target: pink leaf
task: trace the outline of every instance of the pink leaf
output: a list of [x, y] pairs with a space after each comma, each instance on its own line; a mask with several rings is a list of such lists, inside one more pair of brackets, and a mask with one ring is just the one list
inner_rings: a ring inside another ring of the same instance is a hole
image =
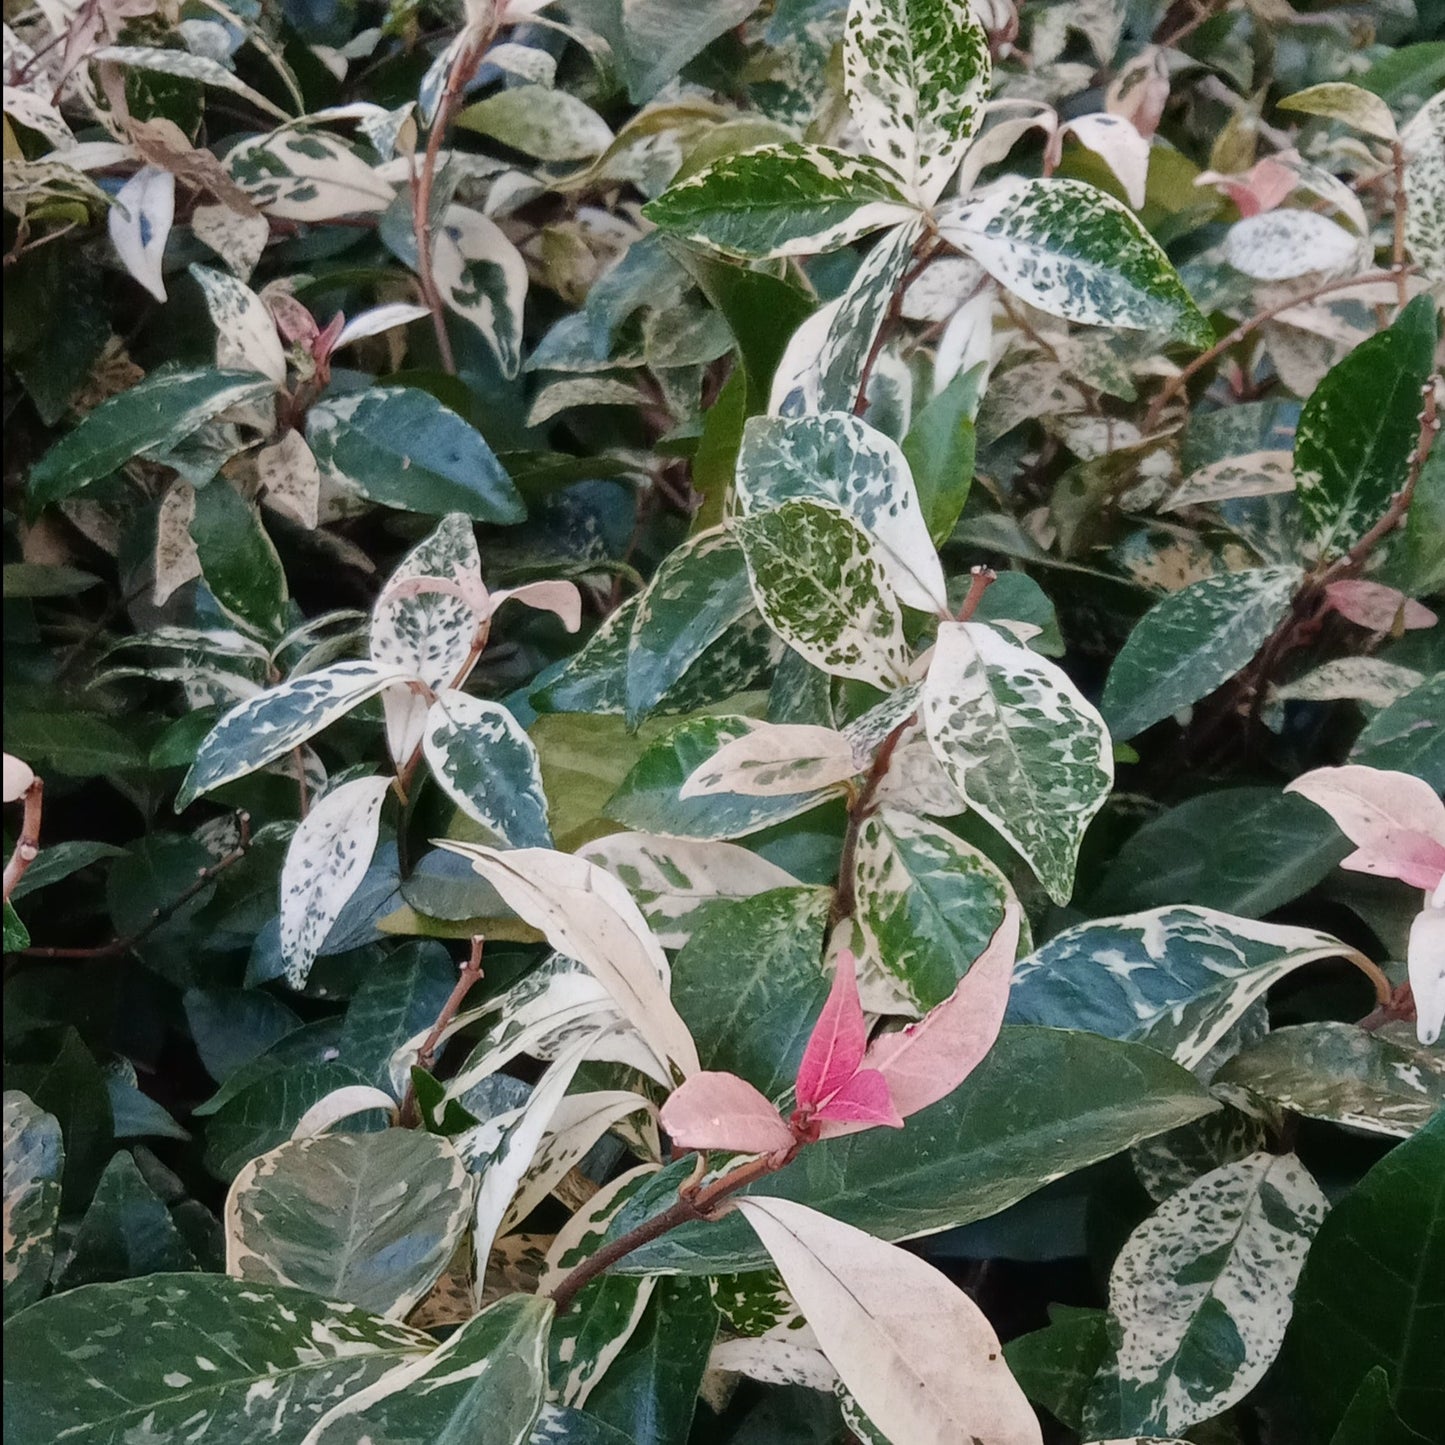
[[1401, 623], [1404, 631], [1432, 627], [1438, 619], [1435, 613], [1418, 602], [1409, 599], [1401, 592], [1384, 584], [1356, 579], [1333, 582], [1325, 586], [1325, 593], [1331, 607], [1349, 621], [1375, 632], [1389, 632], [1394, 630], [1396, 619], [1403, 613]]
[[836, 1132], [851, 1132], [851, 1130], [833, 1130], [828, 1123], [879, 1125], [900, 1129], [904, 1122], [892, 1099], [887, 1081], [877, 1070], [865, 1068], [859, 1070], [820, 1106], [814, 1111], [813, 1118], [824, 1122], [818, 1136], [825, 1138]]
[[1435, 1045], [1445, 1024], [1445, 899], [1440, 899], [1439, 905], [1423, 910], [1413, 922], [1408, 943], [1408, 973], [1416, 1009], [1417, 1036], [1422, 1045]]
[[866, 1027], [857, 985], [855, 959], [851, 952], [844, 950], [838, 954], [832, 988], [806, 1046], [797, 1076], [795, 1096], [798, 1108], [812, 1112], [849, 1081], [862, 1062], [866, 1046]]
[[1329, 813], [1338, 827], [1358, 848], [1341, 862], [1344, 868], [1396, 878], [1419, 889], [1436, 889], [1445, 873], [1445, 804], [1427, 783], [1409, 774], [1356, 765], [1317, 769], [1296, 779], [1284, 791], [1297, 792]]
[[998, 1035], [1006, 1008], [1020, 928], [1019, 904], [1009, 899], [1003, 920], [993, 938], [951, 995], [917, 1023], [877, 1039], [867, 1052], [864, 1064], [882, 1073], [899, 1114], [906, 1118], [950, 1094], [983, 1059]]
[[1213, 184], [1234, 202], [1242, 218], [1249, 218], [1274, 209], [1291, 194], [1298, 184], [1298, 178], [1294, 171], [1274, 160], [1267, 158], [1256, 163], [1249, 171], [1237, 174], [1225, 174], [1209, 171], [1195, 177], [1195, 186]]
[[575, 633], [581, 625], [581, 597], [576, 585], [570, 582], [555, 580], [543, 580], [523, 585], [515, 589], [504, 589], [493, 593], [491, 606], [494, 613], [505, 601], [512, 600], [534, 609], [552, 612], [560, 619], [568, 633]]
[[661, 1123], [676, 1145], [697, 1150], [716, 1149], [762, 1154], [791, 1149], [797, 1141], [777, 1109], [753, 1086], [732, 1073], [703, 1071], [693, 1074], [665, 1101], [660, 1114]]

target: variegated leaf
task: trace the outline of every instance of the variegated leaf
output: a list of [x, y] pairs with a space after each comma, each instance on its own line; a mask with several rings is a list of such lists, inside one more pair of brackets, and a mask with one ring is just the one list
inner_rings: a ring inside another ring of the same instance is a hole
[[772, 629], [797, 653], [827, 672], [888, 689], [905, 680], [908, 660], [899, 605], [868, 535], [839, 506], [797, 498], [771, 510], [743, 518], [733, 524], [734, 535], [741, 542], [757, 606]]
[[687, 779], [679, 795], [683, 799], [725, 794], [771, 796], [813, 791], [835, 791], [859, 772], [862, 765], [845, 734], [834, 729], [802, 724], [776, 724], [760, 722], [744, 735], [728, 743]]
[[875, 230], [904, 222], [916, 214], [899, 188], [897, 175], [885, 164], [820, 146], [791, 143], [764, 146], [724, 158], [676, 185], [646, 207], [643, 214], [662, 229], [726, 255], [750, 259], [817, 254], [842, 247]]
[[908, 462], [897, 443], [847, 411], [801, 417], [754, 417], [747, 423], [738, 457], [735, 496], [743, 514], [758, 512], [794, 498], [810, 498], [836, 504], [851, 515], [879, 544], [879, 557], [902, 604], [933, 612], [947, 606], [942, 568], [928, 532]]
[[359, 778], [337, 786], [316, 802], [293, 834], [281, 872], [281, 949], [286, 962], [286, 977], [293, 987], [300, 988], [337, 917], [364, 877], [377, 843], [381, 807], [390, 783], [386, 777]]
[[[459, 112], [455, 122], [459, 127], [481, 133], [513, 149], [547, 162], [583, 161], [601, 154], [614, 140], [611, 129], [598, 113], [576, 96], [543, 85], [521, 84], [499, 90]], [[528, 55], [540, 55], [539, 51], [528, 51]]]
[[1406, 202], [1405, 219], [1405, 239], [1410, 256], [1422, 269], [1435, 287], [1445, 286], [1445, 91], [1428, 100], [1406, 127], [1400, 139], [1406, 158], [1404, 178]]
[[269, 239], [270, 227], [264, 216], [257, 213], [245, 214], [222, 204], [198, 205], [191, 214], [192, 235], [220, 258], [232, 273], [243, 281], [249, 279]]
[[1382, 97], [1353, 84], [1344, 82], [1324, 82], [1293, 93], [1279, 102], [1279, 109], [1339, 120], [1372, 137], [1389, 142], [1397, 138], [1397, 128], [1390, 107]]
[[299, 747], [333, 722], [390, 685], [407, 680], [412, 675], [404, 668], [350, 660], [298, 676], [236, 705], [222, 716], [203, 741], [176, 799], [177, 812], [204, 793], [261, 768]]
[[1144, 330], [1174, 336], [1199, 348], [1211, 344], [1214, 335], [1161, 249], [1123, 204], [1083, 182], [1055, 178], [1046, 180], [1012, 179], [992, 187], [984, 197], [939, 212], [939, 233], [980, 263], [1000, 284], [1040, 311], [1078, 323]]
[[1260, 1153], [1213, 1171], [1165, 1201], [1132, 1235], [1114, 1262], [1109, 1285], [1112, 1356], [1100, 1373], [1085, 1409], [1085, 1425], [1092, 1434], [1140, 1432], [1177, 1434], [1222, 1413], [1243, 1398], [1263, 1376], [1280, 1348], [1292, 1309], [1293, 1292], [1312, 1239], [1329, 1207], [1317, 1184], [1295, 1156]]
[[188, 270], [201, 288], [211, 319], [217, 331], [216, 365], [251, 370], [268, 376], [279, 387], [285, 384], [287, 372], [286, 358], [272, 315], [258, 296], [234, 276], [194, 264]]
[[119, 258], [131, 276], [160, 302], [168, 300], [162, 270], [163, 255], [174, 217], [175, 177], [171, 172], [147, 165], [133, 175], [116, 195], [108, 216], [109, 235]]
[[1348, 699], [1363, 701], [1374, 707], [1384, 708], [1406, 695], [1425, 681], [1424, 675], [1413, 669], [1372, 657], [1337, 658], [1271, 691], [1271, 700], [1277, 702], [1292, 700], [1326, 701]]
[[1237, 270], [1257, 281], [1280, 282], [1318, 273], [1324, 277], [1347, 274], [1367, 256], [1367, 243], [1327, 217], [1308, 210], [1277, 209], [1239, 221], [1227, 233], [1223, 247], [1225, 259]]
[[852, 0], [845, 23], [843, 56], [845, 84], [851, 111], [869, 151], [898, 174], [924, 205], [932, 205], [941, 195], [980, 126], [991, 85], [991, 59], [987, 35], [967, 0]]
[[1114, 777], [1111, 738], [1101, 718], [1061, 668], [981, 623], [946, 623], [942, 625], [922, 695], [922, 711], [930, 744], [964, 802], [977, 811], [1025, 857], [1054, 901], [1064, 904], [1072, 893], [1075, 864], [1084, 831], [1107, 797]]
[[1124, 740], [1208, 695], [1247, 664], [1286, 614], [1304, 575], [1298, 566], [1273, 566], [1206, 577], [1162, 599], [1140, 620], [1116, 657], [1105, 686], [1101, 707], [1113, 733]]
[[314, 457], [300, 432], [288, 430], [275, 442], [256, 453], [256, 471], [260, 500], [267, 506], [309, 530], [315, 529], [319, 520], [320, 496], [320, 472]]
[[435, 280], [447, 305], [476, 328], [498, 359], [504, 375], [515, 376], [521, 364], [522, 320], [528, 281], [526, 265], [520, 253], [495, 222], [472, 208], [455, 205], [449, 207], [434, 239], [433, 266]]
[[1177, 906], [1090, 922], [1064, 930], [1015, 967], [1008, 1021], [1091, 1031], [1109, 1037], [1148, 1043], [1190, 1069], [1200, 1064], [1219, 1040], [1274, 983], [1308, 963], [1327, 958], [1360, 959], [1360, 955], [1330, 935], [1311, 930], [1253, 921], [1201, 907]]
[[1238, 498], [1281, 494], [1294, 490], [1293, 455], [1292, 451], [1270, 450], [1221, 457], [1192, 471], [1169, 497], [1165, 510], [1179, 510], [1183, 507]]
[[195, 81], [232, 92], [275, 120], [286, 122], [289, 118], [286, 113], [217, 60], [181, 49], [114, 45], [93, 50], [88, 58], [95, 62], [109, 62], [126, 67]]
[[5, 1090], [3, 1104], [3, 1269], [4, 1313], [6, 1317], [34, 1303], [45, 1293], [50, 1277], [60, 1205], [64, 1149], [59, 1121], [18, 1090]]
[[382, 1316], [401, 1319], [426, 1295], [446, 1266], [471, 1216], [473, 1185], [456, 1151], [439, 1135], [393, 1127], [377, 1133], [336, 1133], [292, 1140], [249, 1162], [233, 1181], [225, 1203], [226, 1271], [234, 1278], [299, 1287], [327, 1299], [344, 1300]]
[[547, 847], [552, 843], [537, 751], [510, 711], [502, 704], [446, 689], [438, 695], [425, 719], [423, 747], [432, 776], [457, 806], [499, 841], [513, 847]]
[[342, 216], [383, 212], [392, 203], [393, 189], [350, 146], [319, 130], [288, 129], [245, 141], [227, 153], [226, 168], [256, 206], [275, 218], [306, 222], [328, 221]]

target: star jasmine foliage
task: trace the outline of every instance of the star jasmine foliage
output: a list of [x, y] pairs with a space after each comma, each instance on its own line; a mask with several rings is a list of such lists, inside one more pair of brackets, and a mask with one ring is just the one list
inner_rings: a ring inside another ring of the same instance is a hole
[[1374, 29], [1329, 0], [1309, 14], [1135, 0], [467, 0], [461, 5], [176, 7], [129, 1], [8, 11], [5, 31], [4, 1426], [17, 1445], [214, 1441], [227, 1445], [1179, 1444], [1400, 1445], [1437, 1438], [1445, 1162], [1445, 383], [1440, 374], [1445, 68], [1423, 6]]

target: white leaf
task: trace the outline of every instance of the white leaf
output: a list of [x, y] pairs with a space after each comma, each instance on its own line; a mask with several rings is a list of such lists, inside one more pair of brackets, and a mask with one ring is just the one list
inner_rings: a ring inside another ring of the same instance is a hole
[[360, 778], [337, 787], [316, 802], [291, 839], [281, 873], [281, 948], [287, 964], [287, 980], [300, 989], [320, 948], [344, 906], [364, 877], [376, 846], [381, 807], [390, 782], [386, 777]]
[[349, 1085], [332, 1091], [305, 1111], [292, 1130], [291, 1140], [299, 1140], [321, 1135], [334, 1124], [357, 1114], [379, 1109], [392, 1118], [396, 1113], [396, 1102], [392, 1096], [377, 1088], [365, 1085]]
[[27, 792], [35, 779], [35, 774], [29, 765], [8, 753], [3, 754], [3, 802], [8, 803], [19, 801]]
[[1406, 156], [1405, 179], [1406, 200], [1405, 231], [1407, 251], [1435, 288], [1445, 287], [1445, 90], [1430, 99], [1406, 126], [1400, 140]]
[[721, 793], [736, 793], [748, 796], [776, 796], [831, 788], [853, 777], [861, 767], [846, 736], [833, 729], [809, 725], [758, 723], [748, 733], [727, 743], [687, 778], [678, 796], [687, 799]]
[[714, 1345], [708, 1364], [708, 1369], [743, 1375], [766, 1384], [799, 1386], [831, 1394], [838, 1380], [837, 1373], [824, 1353], [815, 1347], [792, 1339], [765, 1336], [754, 1338], [745, 1337], [724, 1340]]
[[967, 1440], [986, 1445], [1039, 1445], [1043, 1438], [1035, 1413], [1004, 1363], [1001, 1345], [988, 1321], [963, 1291], [919, 1257], [797, 1203], [784, 1199], [746, 1198], [736, 1204], [765, 1247], [841, 1380], [877, 1428], [890, 1439], [912, 1445], [958, 1445]]
[[392, 303], [372, 308], [348, 320], [336, 338], [332, 348], [334, 352], [358, 340], [380, 334], [395, 327], [407, 324], [430, 315], [427, 307], [412, 303]]
[[217, 331], [216, 363], [218, 367], [256, 371], [269, 377], [278, 387], [284, 386], [287, 376], [286, 357], [270, 311], [256, 294], [236, 277], [193, 263], [189, 272], [201, 287], [211, 319]]
[[244, 214], [221, 204], [198, 205], [192, 212], [191, 221], [193, 235], [218, 256], [230, 270], [242, 280], [248, 279], [255, 267], [269, 238], [270, 228], [266, 218], [258, 213]]
[[1360, 263], [1363, 253], [1361, 240], [1328, 218], [1311, 211], [1282, 209], [1243, 219], [1231, 227], [1224, 240], [1224, 256], [1231, 266], [1254, 279], [1265, 281], [1288, 280], [1315, 273], [1344, 275]]
[[1445, 899], [1438, 888], [1432, 906], [1422, 911], [1412, 923], [1407, 952], [1408, 972], [1417, 1015], [1417, 1037], [1423, 1045], [1434, 1046], [1445, 1023]]
[[167, 294], [162, 273], [163, 255], [174, 217], [175, 177], [171, 172], [147, 165], [129, 179], [117, 194], [108, 216], [109, 235], [121, 262], [135, 279], [159, 301], [166, 302]]
[[1334, 658], [1289, 683], [1273, 688], [1271, 698], [1275, 701], [1298, 700], [1327, 701], [1343, 699], [1359, 700], [1376, 707], [1385, 707], [1423, 683], [1424, 673], [1373, 657]]
[[318, 526], [320, 497], [320, 472], [315, 458], [301, 433], [289, 429], [274, 443], [262, 449], [256, 456], [257, 480], [261, 488], [260, 499], [264, 504], [308, 529]]
[[441, 843], [467, 859], [520, 917], [540, 930], [554, 948], [581, 963], [594, 975], [661, 1061], [674, 1063], [684, 1076], [699, 1068], [695, 1044], [667, 992], [670, 970], [665, 956], [627, 890], [613, 877], [587, 860], [546, 849], [530, 848], [501, 852], [478, 844]]

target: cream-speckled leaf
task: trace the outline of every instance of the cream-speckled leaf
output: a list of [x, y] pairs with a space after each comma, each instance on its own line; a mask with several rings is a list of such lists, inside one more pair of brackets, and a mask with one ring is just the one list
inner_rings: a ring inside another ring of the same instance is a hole
[[727, 1339], [715, 1344], [709, 1359], [709, 1370], [742, 1375], [766, 1384], [798, 1386], [829, 1393], [838, 1385], [838, 1375], [825, 1354], [814, 1345], [806, 1343], [801, 1339], [768, 1337]]
[[523, 313], [528, 283], [527, 268], [522, 256], [496, 223], [475, 209], [454, 204], [448, 208], [434, 240], [433, 267], [436, 283], [447, 306], [475, 327], [496, 356], [505, 376], [515, 376], [521, 363]]
[[351, 661], [332, 665], [291, 679], [233, 707], [221, 717], [203, 741], [176, 799], [177, 812], [202, 794], [256, 770], [290, 752], [387, 686], [412, 676], [406, 669], [363, 661]]
[[1304, 1116], [1396, 1138], [1408, 1138], [1445, 1105], [1445, 1053], [1419, 1045], [1412, 1031], [1402, 1028], [1398, 1033], [1370, 1032], [1349, 1023], [1322, 1021], [1276, 1030], [1244, 1049], [1222, 1067], [1212, 1080], [1221, 1097], [1240, 1100], [1243, 1105], [1257, 1099]]
[[831, 674], [890, 689], [906, 679], [908, 659], [898, 602], [868, 534], [839, 507], [812, 500], [794, 499], [771, 510], [736, 520], [732, 530], [742, 546], [757, 606], [770, 627], [799, 655]]
[[378, 1315], [403, 1319], [439, 1278], [470, 1219], [473, 1185], [457, 1153], [444, 1138], [424, 1131], [392, 1128], [376, 1133], [338, 1133], [290, 1141], [249, 1162], [235, 1178], [225, 1203], [226, 1272], [237, 1279], [294, 1286], [328, 1299], [346, 1300]]
[[287, 370], [286, 357], [271, 313], [258, 296], [236, 277], [194, 263], [189, 269], [202, 291], [213, 324], [217, 332], [216, 365], [222, 368], [250, 369], [268, 376], [279, 386], [285, 385]]
[[543, 85], [522, 84], [499, 90], [459, 112], [454, 123], [459, 127], [480, 133], [522, 153], [548, 162], [583, 161], [601, 154], [613, 141], [612, 131], [600, 115], [578, 97]]
[[408, 1442], [484, 1441], [486, 1445], [526, 1445], [542, 1407], [545, 1387], [548, 1334], [553, 1314], [551, 1301], [519, 1294], [499, 1300], [465, 1323], [430, 1354], [395, 1369], [332, 1408], [306, 1435], [302, 1445], [399, 1445]]
[[794, 1201], [754, 1197], [736, 1205], [767, 1250], [829, 1359], [851, 1394], [888, 1438], [914, 1445], [955, 1445], [979, 1439], [991, 1445], [1040, 1445], [1043, 1436], [1032, 1408], [1007, 1368], [997, 1336], [978, 1307], [946, 1277], [916, 1256]]
[[1114, 1038], [1140, 1041], [1167, 1053], [1185, 1067], [1196, 1067], [1228, 1030], [1269, 987], [1304, 964], [1327, 958], [1358, 958], [1354, 951], [1330, 935], [1306, 929], [1260, 922], [1193, 906], [1175, 906], [1084, 923], [1063, 931], [1015, 967], [1008, 1021], [1087, 1030]]
[[[44, 1300], [6, 1326], [6, 1439], [14, 1445], [119, 1445], [122, 1441], [201, 1439], [235, 1445], [296, 1441], [337, 1401], [365, 1388], [389, 1370], [434, 1348], [430, 1336], [347, 1304], [327, 1302], [304, 1290], [236, 1280], [213, 1274], [163, 1274], [125, 1282], [85, 1286]], [[113, 1348], [97, 1348], [98, 1337], [111, 1339]]]
[[546, 847], [552, 843], [537, 751], [510, 711], [502, 704], [446, 689], [438, 695], [426, 717], [423, 748], [432, 776], [457, 806], [499, 841], [513, 847]]
[[843, 52], [844, 78], [850, 108], [869, 152], [899, 174], [924, 205], [933, 205], [951, 179], [980, 126], [993, 77], [988, 39], [968, 0], [852, 0], [845, 23]]
[[320, 472], [315, 458], [300, 432], [288, 429], [276, 442], [260, 450], [255, 459], [257, 480], [261, 489], [259, 497], [263, 504], [309, 530], [314, 529], [319, 521], [320, 493]]
[[777, 724], [760, 722], [744, 735], [726, 744], [686, 780], [679, 796], [685, 799], [728, 793], [750, 796], [773, 796], [836, 789], [860, 771], [861, 764], [844, 734], [833, 729], [805, 724]]
[[1295, 485], [1292, 451], [1269, 450], [1222, 457], [1191, 472], [1169, 498], [1164, 510], [1178, 510], [1186, 506], [1216, 502], [1235, 498], [1273, 495], [1292, 491]]
[[1212, 575], [1166, 596], [1143, 616], [1113, 661], [1100, 706], [1114, 734], [1124, 740], [1213, 692], [1249, 662], [1287, 612], [1304, 575], [1298, 566], [1276, 566]]
[[1405, 128], [1400, 140], [1406, 155], [1405, 188], [1407, 204], [1405, 215], [1405, 237], [1409, 255], [1437, 288], [1445, 284], [1445, 91], [1428, 101]]
[[270, 227], [265, 217], [259, 214], [244, 214], [222, 204], [198, 205], [191, 214], [191, 226], [194, 237], [215, 253], [234, 274], [243, 281], [249, 278], [261, 256], [270, 235]]
[[1223, 245], [1225, 259], [1237, 270], [1255, 280], [1277, 282], [1317, 273], [1326, 276], [1346, 274], [1368, 254], [1364, 241], [1325, 216], [1307, 210], [1279, 209], [1243, 219], [1230, 228]]
[[177, 49], [165, 49], [142, 46], [108, 46], [92, 51], [87, 59], [94, 62], [108, 62], [135, 69], [191, 80], [233, 92], [275, 120], [284, 121], [290, 119], [285, 112], [214, 59]]
[[798, 880], [779, 866], [738, 845], [718, 841], [704, 843], [625, 830], [579, 848], [579, 855], [612, 873], [627, 887], [664, 949], [681, 949], [691, 936], [698, 909], [715, 900], [748, 898], [777, 888], [798, 887]]
[[1086, 828], [1108, 796], [1113, 777], [1112, 743], [1102, 719], [1061, 668], [981, 623], [942, 623], [922, 695], [922, 711], [929, 741], [963, 801], [982, 815], [1025, 858], [1055, 902], [1065, 903], [1071, 894], [1078, 851]]
[[54, 1253], [55, 1229], [59, 1214], [64, 1151], [59, 1121], [18, 1090], [5, 1090], [3, 1104], [3, 1271], [4, 1313], [7, 1317], [41, 1298], [49, 1281]]
[[982, 198], [943, 209], [938, 218], [941, 235], [977, 260], [1000, 284], [1040, 311], [1078, 323], [1144, 330], [1174, 336], [1200, 348], [1212, 343], [1213, 333], [1163, 252], [1125, 205], [1079, 180], [1011, 179], [991, 188]]
[[1397, 128], [1389, 105], [1378, 95], [1348, 82], [1323, 82], [1294, 93], [1277, 102], [1280, 110], [1308, 114], [1342, 121], [1357, 130], [1381, 140], [1392, 141], [1397, 137]]
[[1222, 1413], [1243, 1398], [1263, 1376], [1280, 1348], [1292, 1309], [1293, 1292], [1312, 1239], [1329, 1206], [1318, 1186], [1296, 1156], [1259, 1153], [1211, 1172], [1164, 1202], [1131, 1236], [1114, 1262], [1109, 1285], [1111, 1341], [1115, 1352], [1100, 1373], [1086, 1407], [1085, 1423], [1091, 1433], [1180, 1432]]
[[661, 229], [729, 256], [752, 259], [815, 254], [842, 247], [878, 229], [905, 221], [916, 214], [900, 190], [896, 173], [868, 157], [851, 156], [826, 147], [791, 143], [764, 146], [724, 158], [672, 187], [645, 208], [644, 214]]
[[1426, 681], [1424, 675], [1413, 669], [1372, 657], [1348, 657], [1334, 659], [1289, 682], [1272, 689], [1270, 696], [1273, 701], [1301, 700], [1320, 701], [1355, 699], [1383, 709]]
[[372, 214], [386, 210], [393, 198], [393, 190], [350, 146], [330, 135], [316, 130], [287, 129], [241, 143], [226, 156], [227, 169], [256, 206], [273, 217], [303, 222], [325, 221], [352, 214]]
[[734, 495], [742, 514], [758, 512], [795, 498], [810, 498], [836, 504], [853, 516], [878, 544], [878, 555], [902, 604], [935, 612], [947, 604], [943, 571], [930, 538], [908, 462], [897, 442], [848, 412], [836, 411], [801, 417], [754, 417], [747, 423], [739, 453]]
[[175, 201], [175, 177], [171, 172], [147, 165], [135, 173], [116, 194], [107, 218], [108, 232], [118, 257], [131, 276], [159, 301], [166, 302], [167, 293], [162, 271], [163, 255], [172, 225]]
[[387, 777], [358, 778], [332, 789], [313, 805], [292, 836], [281, 872], [280, 948], [286, 961], [286, 977], [293, 987], [300, 988], [337, 917], [363, 879], [376, 847], [381, 807], [390, 784]]
[[504, 852], [479, 845], [450, 843], [443, 845], [467, 858], [475, 870], [492, 884], [517, 914], [542, 932], [554, 948], [583, 964], [598, 980], [662, 1063], [672, 1062], [685, 1075], [698, 1069], [696, 1047], [668, 995], [669, 967], [665, 956], [627, 890], [611, 875], [583, 859], [537, 847]]
[[196, 492], [188, 483], [178, 478], [165, 493], [157, 510], [152, 601], [159, 608], [182, 586], [202, 575], [199, 552], [189, 529], [196, 512]]

